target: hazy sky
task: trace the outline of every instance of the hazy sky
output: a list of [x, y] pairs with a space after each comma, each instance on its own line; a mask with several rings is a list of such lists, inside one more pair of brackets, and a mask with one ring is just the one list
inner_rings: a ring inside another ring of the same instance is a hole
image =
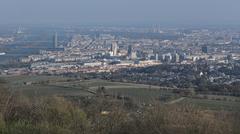
[[201, 24], [205, 25], [210, 24], [240, 24], [240, 0], [0, 0], [0, 24], [9, 23], [14, 24], [23, 23], [34, 24], [46, 23], [48, 24], [61, 23], [72, 24], [70, 23], [83, 24], [153, 24]]

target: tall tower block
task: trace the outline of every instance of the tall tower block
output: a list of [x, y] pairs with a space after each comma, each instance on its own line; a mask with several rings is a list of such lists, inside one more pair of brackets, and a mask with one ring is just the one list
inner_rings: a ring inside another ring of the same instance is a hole
[[53, 39], [53, 44], [54, 48], [57, 48], [58, 46], [58, 37], [57, 32], [56, 32]]
[[111, 51], [113, 52], [113, 56], [117, 56], [118, 50], [118, 46], [117, 42], [113, 42], [111, 46]]

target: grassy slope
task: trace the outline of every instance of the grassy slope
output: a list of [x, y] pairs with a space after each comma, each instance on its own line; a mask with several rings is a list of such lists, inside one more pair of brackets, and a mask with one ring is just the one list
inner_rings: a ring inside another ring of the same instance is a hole
[[[87, 91], [91, 91], [95, 92], [99, 86], [104, 86], [108, 94], [115, 94], [132, 97], [138, 101], [147, 101], [145, 102], [153, 101], [162, 96], [166, 96], [173, 99], [178, 99], [178, 97], [174, 94], [169, 91], [158, 89], [161, 87], [147, 85], [135, 84], [126, 83], [112, 82], [100, 80], [90, 80], [82, 81], [65, 77], [43, 76], [14, 76], [10, 77], [4, 77], [3, 79], [7, 81], [10, 88], [18, 91], [29, 96], [57, 95], [64, 95], [85, 96], [89, 96], [94, 95]], [[182, 101], [177, 103], [188, 103], [193, 104], [207, 109], [222, 110], [220, 109], [236, 110], [240, 110], [240, 102], [228, 101], [222, 101], [203, 99], [198, 99], [186, 98]], [[24, 82], [32, 82], [38, 84], [26, 85], [25, 86]], [[48, 81], [48, 83], [41, 84], [41, 82], [45, 82]]]

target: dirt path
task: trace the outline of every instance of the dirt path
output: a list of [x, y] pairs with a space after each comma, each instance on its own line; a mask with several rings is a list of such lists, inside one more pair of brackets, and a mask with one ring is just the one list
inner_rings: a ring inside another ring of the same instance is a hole
[[168, 104], [174, 104], [182, 101], [186, 98], [184, 97], [182, 97], [181, 98], [165, 103]]

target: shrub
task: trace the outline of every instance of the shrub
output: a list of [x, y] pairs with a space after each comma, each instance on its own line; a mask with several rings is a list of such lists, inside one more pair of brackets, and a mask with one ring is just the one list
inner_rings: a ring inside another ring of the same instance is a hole
[[17, 100], [14, 101], [15, 105], [8, 107], [6, 114], [5, 112], [5, 117], [7, 128], [7, 132], [12, 133], [18, 132], [21, 133], [48, 133], [52, 134], [54, 133], [58, 134], [61, 133], [65, 134], [69, 133], [74, 134], [74, 133], [79, 134], [84, 134], [88, 131], [89, 123], [87, 119], [86, 115], [83, 111], [78, 108], [74, 106], [63, 98], [59, 97], [48, 97], [46, 98], [42, 98], [32, 101], [27, 100], [29, 99], [22, 99], [21, 101]]

